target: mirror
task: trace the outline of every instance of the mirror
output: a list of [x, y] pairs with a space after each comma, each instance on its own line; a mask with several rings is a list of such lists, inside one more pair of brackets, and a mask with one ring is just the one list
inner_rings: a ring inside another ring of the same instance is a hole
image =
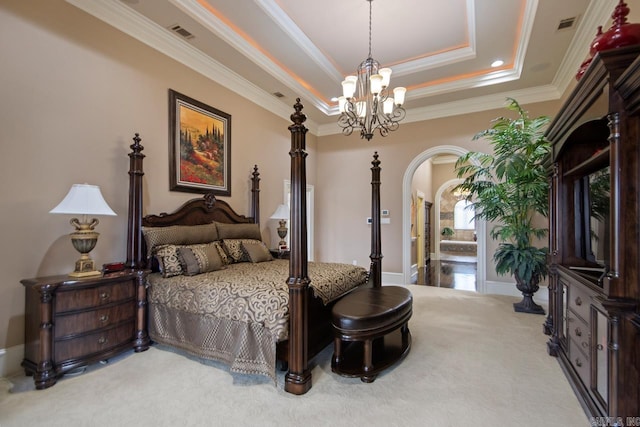
[[587, 177], [589, 212], [589, 228], [588, 232], [589, 238], [588, 250], [586, 255], [588, 260], [596, 263], [604, 268], [608, 267], [609, 253], [609, 239], [610, 235], [609, 224], [610, 196], [610, 177], [609, 166], [590, 174]]

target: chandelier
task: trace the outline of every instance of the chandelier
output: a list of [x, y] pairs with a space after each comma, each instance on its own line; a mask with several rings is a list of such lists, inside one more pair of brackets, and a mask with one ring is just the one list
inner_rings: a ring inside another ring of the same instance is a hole
[[337, 124], [343, 129], [342, 133], [347, 136], [352, 134], [354, 130], [360, 129], [361, 138], [366, 138], [369, 142], [377, 129], [383, 138], [390, 131], [398, 129], [400, 121], [404, 119], [406, 112], [402, 106], [407, 88], [401, 87], [393, 88], [393, 97], [389, 97], [390, 93], [388, 88], [392, 71], [390, 68], [380, 68], [380, 63], [371, 57], [371, 21], [372, 0], [367, 0], [369, 4], [369, 55], [359, 66], [356, 75], [348, 75], [342, 83], [343, 95], [338, 98], [340, 116]]
[[459, 186], [458, 186], [453, 190], [453, 194], [455, 198], [459, 200], [463, 200], [468, 199], [472, 192], [466, 189], [459, 188]]

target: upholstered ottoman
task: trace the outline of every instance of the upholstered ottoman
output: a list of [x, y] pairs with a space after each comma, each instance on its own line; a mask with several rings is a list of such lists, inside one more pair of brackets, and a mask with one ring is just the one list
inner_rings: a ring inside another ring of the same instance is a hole
[[412, 295], [407, 288], [396, 286], [384, 286], [380, 287], [356, 289], [341, 299], [334, 305], [332, 312], [332, 324], [334, 332], [334, 353], [332, 359], [332, 369], [335, 373], [349, 377], [360, 377], [363, 382], [372, 383], [379, 373], [405, 357], [409, 351], [411, 343], [411, 336], [408, 327], [408, 322], [412, 314]]

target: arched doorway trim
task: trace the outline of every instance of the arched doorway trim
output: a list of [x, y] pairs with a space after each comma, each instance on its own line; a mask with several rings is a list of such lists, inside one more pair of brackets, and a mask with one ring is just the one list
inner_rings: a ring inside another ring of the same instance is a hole
[[[460, 156], [469, 152], [461, 147], [450, 145], [443, 145], [430, 148], [421, 153], [414, 158], [408, 166], [403, 177], [402, 216], [402, 246], [403, 278], [404, 283], [410, 283], [411, 279], [411, 262], [410, 258], [411, 244], [411, 220], [410, 215], [411, 185], [414, 174], [420, 165], [430, 158], [440, 154], [448, 154]], [[484, 293], [486, 288], [486, 221], [477, 221], [477, 235], [478, 239], [476, 288], [479, 293]], [[439, 218], [436, 218], [434, 225], [439, 224]], [[438, 203], [439, 197], [433, 202]], [[434, 212], [440, 212], [438, 207]]]

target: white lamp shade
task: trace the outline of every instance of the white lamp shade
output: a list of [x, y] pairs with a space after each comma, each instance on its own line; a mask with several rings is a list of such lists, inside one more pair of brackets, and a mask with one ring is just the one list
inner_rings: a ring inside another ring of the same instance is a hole
[[393, 90], [394, 94], [395, 102], [396, 105], [403, 105], [405, 100], [406, 88], [404, 87], [398, 87]]
[[86, 184], [73, 184], [73, 185], [63, 200], [54, 208], [49, 212], [59, 214], [67, 214], [104, 215], [116, 216], [116, 214], [109, 206], [104, 199], [98, 186]]
[[350, 98], [354, 95], [356, 87], [357, 77], [355, 76], [347, 76], [343, 82], [342, 81], [343, 92], [343, 96], [346, 98]]
[[394, 105], [394, 98], [388, 98], [384, 101], [383, 106], [383, 113], [386, 114], [392, 114]]
[[282, 204], [278, 206], [276, 210], [270, 218], [270, 219], [274, 219], [278, 220], [283, 219], [289, 219], [289, 207], [286, 205]]
[[343, 114], [346, 110], [346, 103], [347, 101], [345, 97], [344, 96], [340, 96], [338, 99], [339, 112]]
[[370, 87], [371, 92], [375, 95], [379, 94], [381, 91], [383, 86], [382, 81], [383, 83], [383, 77], [379, 74], [375, 74], [370, 76]]
[[389, 68], [380, 68], [379, 73], [382, 77], [382, 85], [383, 87], [387, 87], [389, 85], [390, 81], [390, 77], [393, 71]]

